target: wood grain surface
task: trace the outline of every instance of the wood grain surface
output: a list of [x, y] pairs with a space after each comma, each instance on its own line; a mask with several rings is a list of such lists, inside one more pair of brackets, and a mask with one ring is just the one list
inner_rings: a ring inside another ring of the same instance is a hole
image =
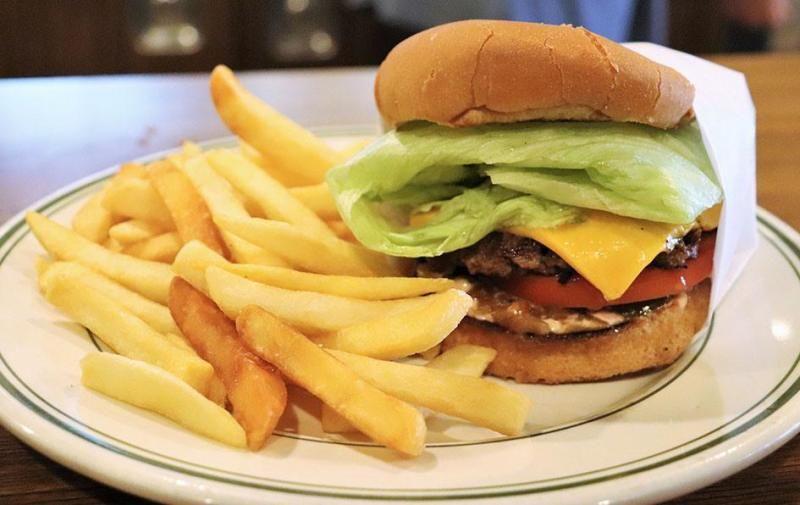
[[[228, 134], [214, 113], [208, 94], [206, 75], [168, 75], [78, 78], [0, 80], [0, 222], [63, 185], [125, 160], [175, 146], [183, 139], [204, 140]], [[724, 56], [711, 59], [746, 73], [758, 112], [758, 203], [800, 229], [800, 53], [789, 54]], [[378, 125], [372, 102], [372, 69], [249, 73], [244, 75], [244, 83], [279, 109], [306, 126], [320, 126], [335, 124]], [[58, 465], [30, 449], [0, 427], [0, 503], [145, 503], [138, 499], [96, 483]], [[800, 436], [759, 463], [718, 483], [673, 502], [688, 504], [800, 503]]]

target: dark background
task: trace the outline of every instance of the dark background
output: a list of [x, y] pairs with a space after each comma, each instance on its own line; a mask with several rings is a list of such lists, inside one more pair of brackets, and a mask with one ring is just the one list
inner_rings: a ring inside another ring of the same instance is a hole
[[[369, 0], [0, 0], [0, 77], [206, 71], [219, 62], [240, 70], [292, 67], [372, 65], [379, 63], [391, 47], [414, 31], [412, 27], [399, 27], [379, 20]], [[706, 54], [740, 50], [753, 51], [770, 49], [773, 27], [753, 26], [733, 20], [723, 4], [734, 0], [663, 0], [662, 16], [666, 16], [666, 44], [686, 52]], [[749, 0], [753, 4], [770, 0]]]

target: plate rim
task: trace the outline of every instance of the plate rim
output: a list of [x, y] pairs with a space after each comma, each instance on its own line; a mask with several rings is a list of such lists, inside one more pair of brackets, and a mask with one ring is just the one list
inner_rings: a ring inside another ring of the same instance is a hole
[[[400, 496], [372, 495], [390, 490], [346, 487], [339, 487], [340, 491], [346, 490], [359, 491], [355, 494], [333, 493], [294, 489], [269, 487], [255, 487], [258, 492], [265, 491], [337, 498], [395, 500], [435, 499], [439, 500], [515, 496], [554, 491], [559, 489], [529, 490], [513, 490], [506, 492], [490, 492], [487, 488], [523, 486], [527, 483], [471, 488], [450, 488], [438, 491], [452, 493], [448, 495], [423, 495], [412, 490], [391, 490], [406, 493]], [[145, 496], [166, 496], [173, 500], [176, 495], [154, 495], [153, 489], [133, 485], [128, 481], [94, 469], [88, 470], [63, 451], [59, 451], [49, 445], [16, 420], [9, 417], [5, 409], [0, 409], [0, 422], [20, 440], [62, 464], [113, 486]], [[88, 192], [96, 185], [106, 179], [118, 169], [117, 165], [85, 177], [47, 195], [15, 215], [0, 227], [0, 248], [21, 229], [25, 228], [24, 215], [31, 210], [43, 211], [54, 208], [61, 201], [64, 206]], [[746, 458], [731, 462], [723, 471], [712, 472], [711, 480], [700, 481], [702, 476], [697, 476], [698, 483], [694, 489], [724, 477], [765, 456], [790, 439], [800, 428], [800, 408], [794, 417], [794, 422], [749, 453]], [[770, 230], [800, 261], [800, 234], [773, 214], [759, 207], [758, 212], [759, 224]], [[48, 420], [15, 397], [4, 386], [0, 392], [25, 409], [39, 421], [51, 422], [51, 427], [72, 439], [76, 438], [83, 443], [100, 443], [96, 446], [108, 449], [101, 441], [94, 441]], [[654, 468], [648, 467], [618, 476], [599, 477], [599, 481], [564, 484], [568, 487], [586, 487], [597, 483], [625, 477], [672, 465], [675, 461], [699, 454], [711, 448], [702, 448], [676, 459], [668, 458], [663, 462], [654, 463]], [[751, 424], [752, 420], [746, 422], [747, 428], [724, 435], [718, 445], [733, 440], [762, 423], [763, 419]], [[761, 411], [769, 413], [765, 418], [782, 409], [795, 397], [800, 387], [800, 378], [793, 385], [792, 394], [775, 409], [768, 408]], [[209, 476], [193, 475], [202, 481], [211, 480], [216, 484], [240, 487], [251, 491], [255, 488], [248, 484], [225, 482]], [[200, 143], [203, 147], [218, 146], [231, 143], [234, 137], [224, 137]], [[365, 134], [365, 129], [357, 127], [335, 127], [340, 135]], [[167, 149], [135, 160], [143, 162], [162, 158], [177, 149]], [[746, 411], [725, 425], [731, 424], [765, 401], [776, 390], [773, 389]], [[24, 232], [0, 257], [0, 266], [26, 233]], [[155, 470], [161, 473], [165, 470], [185, 476], [185, 470], [155, 465]], [[800, 272], [781, 248], [773, 242], [773, 246], [782, 254], [800, 279]], [[336, 488], [332, 486], [286, 482], [292, 486]], [[489, 493], [464, 495], [458, 491], [486, 489]], [[780, 387], [798, 365], [799, 355], [793, 366], [776, 388]], [[153, 471], [152, 463], [133, 459], [135, 464], [148, 466], [147, 470]], [[693, 442], [689, 442], [649, 457], [668, 452]], [[110, 448], [116, 457], [129, 457]], [[0, 383], [7, 382], [6, 376], [0, 372]], [[679, 492], [685, 492], [690, 489], [685, 483]], [[623, 466], [637, 462], [633, 461], [614, 466]], [[6, 368], [10, 368], [0, 356]]]

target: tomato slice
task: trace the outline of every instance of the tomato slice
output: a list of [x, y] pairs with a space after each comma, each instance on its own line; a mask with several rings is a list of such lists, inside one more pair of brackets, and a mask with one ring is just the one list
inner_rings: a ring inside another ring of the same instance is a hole
[[642, 272], [620, 298], [609, 301], [604, 298], [600, 291], [579, 275], [562, 285], [555, 276], [530, 275], [511, 278], [502, 282], [499, 286], [508, 292], [542, 306], [584, 308], [596, 310], [609, 305], [617, 305], [637, 302], [660, 298], [686, 291], [711, 276], [716, 235], [704, 236], [700, 244], [697, 258], [687, 261], [686, 268], [664, 269], [649, 267]]

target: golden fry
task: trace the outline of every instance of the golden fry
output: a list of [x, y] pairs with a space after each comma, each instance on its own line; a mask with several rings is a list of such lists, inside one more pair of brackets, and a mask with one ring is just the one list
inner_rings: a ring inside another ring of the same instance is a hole
[[144, 165], [137, 163], [125, 163], [120, 166], [119, 171], [115, 177], [126, 178], [124, 177], [132, 178], [147, 179], [147, 170]]
[[[179, 165], [180, 170], [186, 175], [205, 202], [214, 220], [221, 215], [231, 215], [241, 219], [250, 218], [243, 204], [237, 197], [232, 186], [211, 168], [203, 156], [197, 156]], [[233, 260], [242, 263], [253, 263], [283, 266], [287, 263], [276, 255], [265, 250], [233, 234], [221, 229], [221, 234]]]
[[185, 174], [167, 162], [154, 164], [150, 171], [150, 180], [156, 190], [162, 198], [172, 218], [182, 242], [187, 243], [193, 240], [198, 240], [219, 254], [229, 258], [229, 253], [222, 239], [220, 232], [214, 223], [207, 205]]
[[326, 222], [327, 226], [331, 229], [336, 236], [341, 239], [358, 245], [358, 241], [352, 232], [346, 225], [343, 221], [334, 220]]
[[321, 399], [373, 440], [408, 455], [418, 455], [423, 451], [426, 427], [420, 412], [407, 404], [383, 393], [360, 378], [347, 367], [295, 330], [267, 312], [254, 306], [244, 308], [236, 323], [240, 336], [255, 353], [276, 366], [291, 380]]
[[506, 435], [518, 435], [524, 427], [531, 404], [528, 397], [509, 388], [483, 379], [426, 367], [379, 360], [335, 350], [327, 351], [369, 383], [388, 394], [415, 405], [463, 419]]
[[133, 219], [121, 222], [111, 227], [108, 231], [108, 236], [123, 246], [127, 246], [153, 237], [161, 234], [166, 231], [162, 226], [156, 223], [138, 220], [139, 219]]
[[121, 253], [124, 248], [124, 246], [114, 239], [110, 238], [102, 242], [102, 246], [110, 251], [114, 252]]
[[210, 249], [198, 241], [193, 241], [184, 245], [178, 253], [172, 265], [173, 272], [188, 282], [194, 287], [205, 294], [208, 294], [208, 289], [205, 277], [205, 271], [210, 266], [218, 266], [225, 269], [234, 264], [229, 262], [223, 257]]
[[161, 263], [143, 260], [109, 250], [84, 238], [73, 231], [35, 212], [31, 212], [26, 215], [26, 221], [41, 244], [55, 258], [68, 261], [74, 261], [99, 272], [150, 299], [163, 304], [167, 303], [170, 282], [174, 276], [169, 266]]
[[243, 88], [229, 68], [219, 65], [213, 71], [210, 79], [211, 95], [218, 113], [227, 126], [238, 136], [257, 150], [267, 162], [278, 170], [286, 172], [305, 180], [308, 185], [323, 182], [326, 171], [341, 160], [341, 156], [322, 141], [296, 123], [281, 114]]
[[441, 344], [438, 344], [418, 354], [422, 357], [422, 358], [429, 361], [437, 357], [441, 352]]
[[[494, 349], [473, 345], [466, 344], [454, 347], [446, 351], [428, 363], [426, 367], [438, 369], [473, 377], [481, 377], [497, 353]], [[327, 433], [347, 433], [356, 431], [352, 424], [326, 405], [322, 403], [321, 410], [321, 423], [323, 431]]]
[[242, 429], [225, 409], [207, 399], [186, 384], [170, 374], [147, 363], [108, 353], [91, 352], [81, 362], [82, 375], [81, 379], [84, 386], [121, 401], [162, 415], [192, 431], [223, 443], [237, 447], [245, 447], [245, 434]]
[[204, 395], [208, 392], [208, 385], [214, 373], [211, 365], [183, 349], [178, 348], [165, 337], [111, 298], [94, 291], [85, 283], [59, 277], [49, 279], [45, 296], [48, 301], [67, 314], [74, 320], [89, 329], [116, 352], [130, 358], [145, 361], [172, 373]]
[[248, 447], [254, 450], [260, 449], [274, 429], [286, 406], [287, 394], [285, 383], [277, 370], [254, 355], [244, 347], [237, 334], [235, 324], [208, 298], [181, 278], [175, 278], [172, 283], [170, 295], [170, 309], [173, 316], [194, 348], [202, 358], [210, 362], [225, 386], [234, 416], [246, 431]]
[[386, 300], [415, 297], [431, 293], [441, 292], [456, 287], [456, 283], [450, 279], [440, 278], [402, 277], [366, 277], [327, 275], [296, 271], [291, 269], [263, 265], [235, 264], [229, 262], [199, 242], [194, 241], [184, 245], [173, 262], [173, 270], [203, 292], [207, 292], [205, 280], [205, 270], [210, 266], [217, 266], [225, 270], [250, 280], [290, 290], [324, 293], [343, 297], [370, 300]]
[[337, 434], [357, 432], [358, 430], [345, 418], [325, 403], [321, 403], [320, 416], [321, 429], [326, 433], [339, 433]]
[[287, 290], [254, 282], [226, 271], [218, 267], [211, 266], [206, 269], [206, 280], [211, 298], [231, 319], [235, 318], [244, 307], [250, 305], [257, 305], [272, 313], [299, 329], [317, 333], [335, 331], [371, 320], [417, 309], [431, 304], [429, 297], [424, 297], [385, 301], [372, 301], [353, 299], [318, 293]]
[[123, 249], [123, 253], [128, 255], [147, 260], [171, 264], [183, 244], [176, 232], [169, 232], [129, 245]]
[[101, 190], [88, 199], [85, 204], [81, 207], [72, 219], [72, 227], [75, 232], [87, 239], [96, 243], [101, 244], [109, 238], [109, 229], [119, 220], [101, 204], [105, 196], [105, 191]]
[[307, 183], [305, 179], [296, 175], [278, 170], [267, 162], [256, 149], [240, 139], [239, 144], [239, 153], [260, 167], [276, 180], [285, 186], [291, 188], [297, 186], [302, 186]]
[[336, 349], [380, 359], [398, 359], [422, 352], [438, 344], [452, 332], [466, 315], [473, 302], [469, 295], [459, 290], [454, 289], [423, 298], [428, 303], [418, 308], [404, 312], [389, 314], [342, 329], [330, 334], [315, 338], [316, 342], [327, 348]]
[[315, 185], [294, 187], [289, 190], [292, 195], [304, 205], [316, 213], [321, 218], [328, 221], [341, 219], [337, 209], [335, 201], [328, 188], [327, 183], [322, 183]]
[[432, 368], [448, 371], [464, 375], [478, 377], [482, 376], [485, 370], [497, 355], [497, 351], [492, 348], [468, 344], [462, 344], [451, 348], [432, 359], [426, 366]]
[[125, 177], [115, 176], [106, 188], [102, 204], [108, 211], [118, 215], [159, 224], [165, 230], [174, 230], [175, 227], [169, 212], [160, 196], [156, 191], [148, 179], [144, 179], [133, 177]]
[[361, 246], [335, 238], [326, 238], [310, 234], [287, 223], [257, 218], [237, 218], [227, 215], [215, 216], [215, 221], [221, 228], [261, 247], [281, 257], [292, 266], [303, 270], [325, 274], [335, 274], [361, 276], [394, 275], [401, 273], [396, 263], [389, 257], [369, 250]]
[[282, 185], [246, 158], [229, 150], [216, 149], [206, 153], [206, 157], [212, 167], [226, 179], [231, 185], [257, 204], [267, 218], [274, 219], [292, 224], [310, 233], [325, 237], [335, 237], [331, 230], [317, 215], [302, 204]]
[[168, 310], [165, 306], [152, 301], [114, 281], [78, 263], [57, 261], [50, 264], [42, 270], [39, 276], [39, 280], [42, 291], [46, 292], [49, 280], [56, 276], [61, 277], [67, 282], [84, 283], [92, 290], [112, 299], [141, 319], [157, 331], [163, 334], [180, 334], [179, 330]]
[[202, 155], [202, 149], [198, 145], [193, 142], [186, 140], [184, 140], [181, 145], [182, 153], [187, 159], [192, 157]]

